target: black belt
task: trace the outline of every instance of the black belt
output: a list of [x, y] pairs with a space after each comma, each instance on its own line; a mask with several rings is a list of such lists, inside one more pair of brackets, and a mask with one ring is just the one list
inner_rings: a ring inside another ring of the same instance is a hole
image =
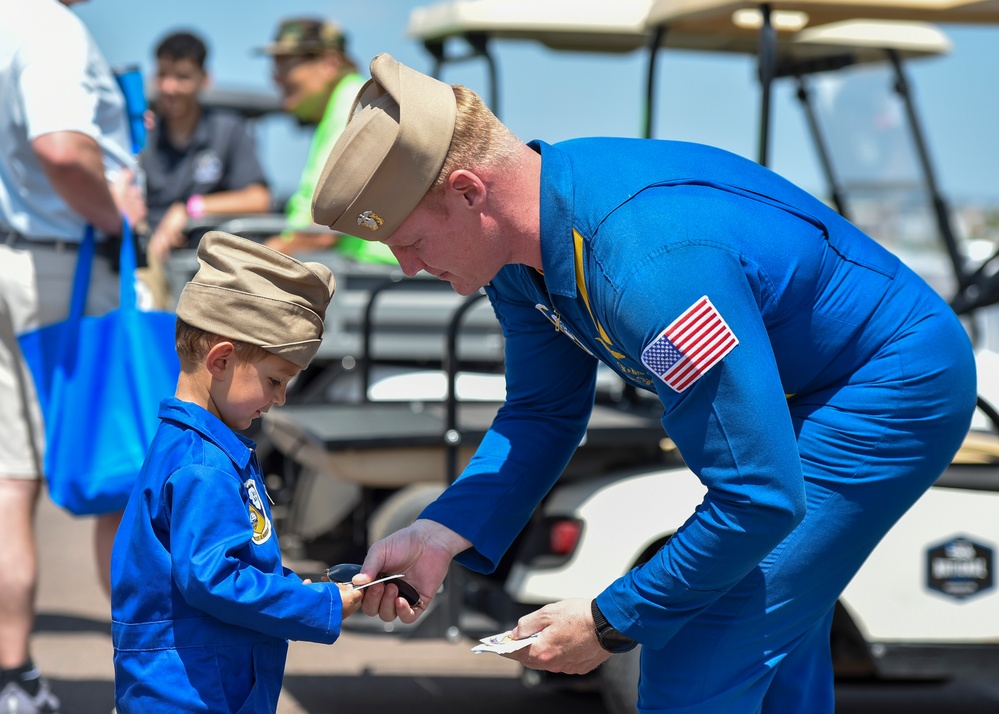
[[[31, 239], [16, 233], [6, 233], [0, 232], [0, 242], [12, 248], [23, 249], [31, 247], [41, 247], [53, 250], [57, 252], [65, 252], [78, 251], [81, 243], [76, 241], [53, 239]], [[95, 255], [109, 259], [118, 257], [113, 249], [110, 241], [95, 242]]]

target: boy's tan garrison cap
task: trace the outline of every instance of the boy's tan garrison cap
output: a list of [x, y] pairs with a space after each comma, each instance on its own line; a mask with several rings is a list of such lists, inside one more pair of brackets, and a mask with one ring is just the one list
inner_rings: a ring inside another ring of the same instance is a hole
[[323, 334], [325, 313], [335, 288], [335, 278], [328, 266], [313, 262], [304, 263], [253, 241], [219, 231], [210, 231], [201, 239], [198, 249], [199, 270], [183, 290], [177, 306], [177, 316], [194, 327], [231, 339], [255, 345], [284, 358], [304, 369], [316, 354]]
[[347, 126], [332, 149], [314, 192], [312, 206], [314, 220], [335, 230], [373, 240], [384, 240], [407, 218], [437, 178], [449, 149], [455, 123], [456, 103], [452, 88], [447, 84], [404, 66], [387, 54], [379, 54], [370, 63], [371, 79], [361, 89], [355, 99]]

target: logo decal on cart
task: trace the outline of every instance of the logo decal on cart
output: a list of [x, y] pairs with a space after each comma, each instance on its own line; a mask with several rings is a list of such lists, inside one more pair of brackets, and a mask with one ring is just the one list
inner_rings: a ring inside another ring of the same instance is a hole
[[950, 597], [961, 600], [991, 589], [994, 585], [993, 549], [964, 537], [959, 536], [926, 550], [927, 587]]

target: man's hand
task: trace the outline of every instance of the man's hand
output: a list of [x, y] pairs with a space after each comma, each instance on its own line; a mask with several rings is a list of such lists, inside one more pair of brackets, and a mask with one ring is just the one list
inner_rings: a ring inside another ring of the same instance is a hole
[[188, 220], [186, 206], [179, 202], [171, 205], [164, 215], [150, 239], [148, 246], [149, 253], [161, 262], [165, 262], [172, 250], [182, 247], [187, 244], [187, 236], [184, 231]]
[[147, 208], [142, 188], [136, 183], [134, 173], [128, 169], [123, 169], [117, 173], [113, 181], [109, 182], [109, 190], [118, 209], [128, 221], [130, 227], [136, 227], [145, 220], [147, 213]]
[[361, 574], [354, 577], [354, 583], [360, 585], [375, 579], [379, 573], [403, 573], [406, 580], [418, 590], [421, 600], [414, 608], [398, 595], [398, 588], [390, 581], [364, 589], [363, 611], [370, 616], [378, 616], [386, 623], [397, 618], [408, 624], [414, 622], [426, 608], [442, 584], [452, 558], [471, 545], [469, 541], [438, 523], [427, 520], [418, 520], [409, 527], [392, 534], [372, 545], [362, 566]]
[[522, 639], [540, 631], [540, 637], [529, 647], [502, 656], [519, 662], [527, 668], [570, 674], [583, 674], [593, 670], [611, 655], [601, 647], [597, 639], [589, 599], [570, 599], [547, 605], [521, 618], [511, 634], [516, 639]]
[[284, 235], [273, 236], [264, 241], [265, 246], [282, 253], [293, 255], [312, 252], [318, 252], [329, 249], [335, 245], [338, 234], [331, 231], [323, 233], [316, 233], [304, 231], [296, 231], [288, 237]]

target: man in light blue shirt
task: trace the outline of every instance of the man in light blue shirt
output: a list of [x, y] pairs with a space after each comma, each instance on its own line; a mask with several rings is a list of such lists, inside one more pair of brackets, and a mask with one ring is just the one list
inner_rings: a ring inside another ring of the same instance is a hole
[[[104, 313], [118, 305], [118, 281], [111, 268], [112, 240], [122, 234], [123, 215], [133, 224], [144, 216], [145, 206], [134, 180], [135, 169], [124, 102], [113, 74], [84, 25], [66, 7], [76, 0], [0, 0], [0, 175], [0, 434], [0, 513], [4, 513], [4, 536], [0, 541], [0, 711], [55, 712], [59, 704], [33, 666], [28, 646], [34, 619], [34, 594], [38, 568], [32, 520], [41, 485], [44, 424], [15, 335], [66, 318], [78, 247], [88, 222], [98, 230], [98, 254], [94, 262], [87, 306], [88, 314]], [[107, 583], [111, 546], [120, 513], [97, 518], [97, 548], [103, 583]]]

